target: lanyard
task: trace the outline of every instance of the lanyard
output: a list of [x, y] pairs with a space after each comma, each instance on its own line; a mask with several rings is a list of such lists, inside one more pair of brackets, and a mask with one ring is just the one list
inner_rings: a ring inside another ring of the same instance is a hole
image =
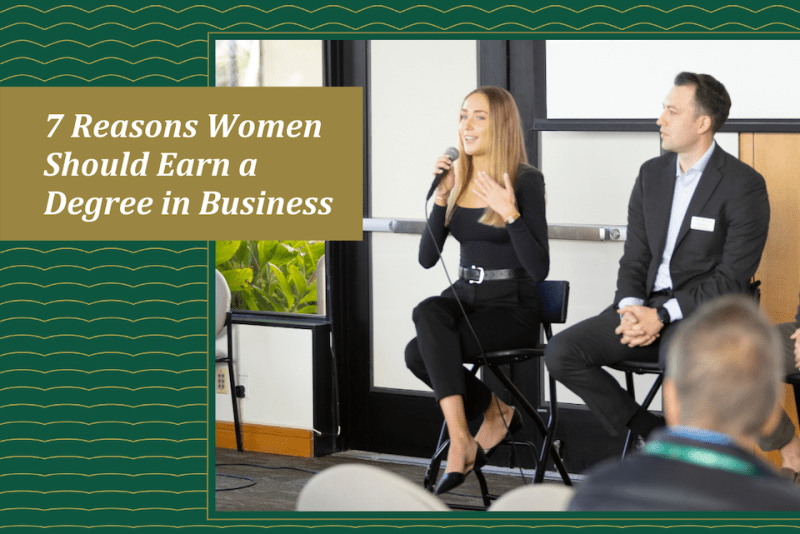
[[644, 451], [647, 455], [686, 462], [708, 468], [722, 470], [741, 475], [753, 477], [765, 476], [765, 473], [752, 463], [731, 455], [699, 447], [671, 443], [663, 441], [653, 441], [646, 444]]

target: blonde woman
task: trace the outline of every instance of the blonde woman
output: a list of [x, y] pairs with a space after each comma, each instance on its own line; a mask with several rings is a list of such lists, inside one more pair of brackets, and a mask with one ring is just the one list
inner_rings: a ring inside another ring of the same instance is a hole
[[[461, 106], [458, 125], [460, 157], [454, 162], [445, 154], [437, 159], [434, 174], [447, 171], [438, 188], [429, 221], [433, 236], [427, 230], [421, 239], [419, 261], [423, 267], [429, 268], [436, 264], [448, 234], [452, 234], [462, 246], [459, 279], [439, 296], [426, 299], [412, 312], [418, 336], [406, 346], [406, 364], [413, 373], [432, 388], [444, 415], [450, 439], [446, 471], [435, 490], [439, 495], [460, 485], [471, 470], [486, 463], [485, 451], [495, 447], [509, 432], [514, 433], [522, 426], [521, 413], [497, 399], [487, 386], [463, 368], [463, 358], [481, 354], [472, 329], [485, 352], [535, 346], [538, 341], [540, 302], [535, 283], [546, 278], [549, 267], [544, 180], [540, 171], [528, 165], [519, 111], [510, 93], [498, 87], [481, 87], [466, 96]], [[484, 421], [474, 439], [466, 423], [482, 416]], [[453, 294], [457, 294], [469, 319], [468, 324]]]

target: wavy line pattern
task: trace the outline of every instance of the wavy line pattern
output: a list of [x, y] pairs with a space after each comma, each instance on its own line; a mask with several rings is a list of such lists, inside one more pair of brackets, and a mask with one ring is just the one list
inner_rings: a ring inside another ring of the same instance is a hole
[[34, 317], [13, 317], [0, 320], [0, 323], [14, 320], [35, 321], [45, 323], [53, 321], [66, 320], [74, 320], [89, 323], [108, 320], [119, 320], [134, 323], [142, 321], [154, 320], [159, 321], [169, 321], [177, 323], [192, 320], [207, 320], [207, 317], [194, 317], [178, 319], [163, 317], [147, 317], [135, 319], [120, 317], [105, 317], [89, 319], [78, 317], [58, 317], [45, 319]]
[[0, 306], [8, 304], [31, 303], [42, 305], [48, 305], [52, 304], [65, 303], [89, 305], [108, 303], [135, 305], [150, 303], [154, 303], [178, 305], [193, 303], [207, 303], [207, 299], [200, 299], [176, 302], [160, 299], [151, 299], [134, 302], [116, 299], [107, 299], [89, 302], [71, 299], [63, 299], [44, 302], [27, 299], [18, 299], [16, 300], [11, 300], [1, 303]]
[[593, 10], [602, 9], [624, 14], [641, 9], [651, 9], [666, 14], [686, 9], [694, 9], [712, 14], [731, 9], [738, 9], [754, 14], [777, 8], [782, 8], [790, 11], [799, 12], [795, 9], [784, 5], [771, 5], [757, 9], [736, 5], [725, 6], [713, 9], [691, 4], [683, 5], [667, 9], [651, 5], [640, 5], [628, 8], [622, 9], [607, 5], [595, 5], [580, 9], [559, 5], [545, 6], [536, 9], [532, 9], [517, 5], [509, 6], [501, 6], [491, 9], [473, 5], [462, 5], [454, 8], [444, 9], [429, 5], [422, 4], [400, 9], [385, 5], [374, 5], [356, 9], [336, 4], [332, 4], [313, 9], [295, 5], [285, 5], [266, 10], [252, 5], [237, 6], [223, 10], [207, 5], [197, 5], [178, 10], [162, 5], [147, 6], [134, 10], [118, 5], [108, 5], [89, 10], [73, 5], [66, 5], [44, 10], [31, 6], [15, 6], [4, 10], [0, 10], [0, 14], [13, 9], [29, 8], [44, 14], [60, 9], [74, 9], [89, 14], [105, 9], [118, 9], [132, 14], [151, 9], [160, 9], [179, 14], [195, 9], [206, 9], [221, 14], [226, 14], [234, 10], [247, 9], [259, 12], [263, 14], [271, 14], [278, 10], [293, 9], [310, 14], [314, 14], [323, 10], [337, 9], [354, 14], [360, 14], [370, 10], [384, 10], [399, 14], [403, 14], [415, 10], [423, 9], [445, 14], [464, 9], [472, 9], [487, 14], [492, 14], [502, 10], [515, 9], [534, 14], [549, 10], [562, 10], [577, 14]]
[[[668, 525], [639, 524], [621, 525], [612, 525], [603, 523], [571, 525], [560, 523], [556, 525], [544, 524], [539, 525], [523, 524], [512, 524], [514, 529], [547, 529], [552, 531], [556, 528], [583, 530], [616, 528], [622, 530], [635, 529], [639, 530], [650, 529], [670, 530], [682, 528], [701, 529], [735, 529], [739, 528], [762, 529], [799, 529], [799, 526], [777, 523], [754, 525], [733, 524], [707, 525], [702, 524]], [[349, 525], [319, 523], [309, 524], [296, 524], [293, 518], [280, 518], [291, 524], [248, 524], [246, 528], [263, 530], [276, 529], [296, 529], [309, 530], [339, 528], [358, 530], [368, 529], [372, 531], [379, 529], [408, 530], [419, 528], [421, 524], [407, 524], [408, 519], [405, 516], [391, 519], [401, 521], [405, 524], [386, 524], [382, 523]], [[173, 525], [101, 525], [93, 526], [63, 524], [55, 526], [12, 525], [18, 528], [58, 528], [111, 529], [115, 528], [140, 529], [172, 529], [176, 530], [187, 529], [244, 529], [242, 525], [195, 524]], [[506, 525], [483, 525], [473, 522], [455, 521], [451, 524], [427, 524], [420, 518], [420, 523], [427, 529], [448, 530], [483, 527], [487, 529], [509, 528], [513, 521], [505, 520]], [[323, 521], [332, 521], [328, 517]], [[356, 519], [361, 519], [360, 514]]]
[[184, 443], [194, 441], [205, 441], [201, 438], [191, 438], [176, 440], [177, 439], [157, 438], [131, 439], [121, 438], [104, 438], [94, 439], [70, 438], [40, 439], [41, 438], [10, 438], [1, 440], [0, 443], [19, 441], [46, 443], [72, 441], [84, 443], [115, 442], [136, 443], [159, 442]]
[[79, 477], [85, 477], [89, 478], [110, 476], [119, 477], [130, 477], [134, 478], [145, 477], [190, 477], [199, 476], [204, 477], [208, 474], [204, 472], [202, 473], [114, 473], [0, 473], [0, 477], [22, 476], [39, 477], [47, 478], [52, 477], [60, 477], [64, 476]]
[[74, 334], [61, 334], [49, 336], [42, 336], [31, 334], [14, 334], [0, 337], [0, 340], [16, 338], [32, 338], [44, 340], [65, 338], [66, 337], [78, 338], [88, 340], [110, 337], [116, 337], [134, 340], [157, 337], [162, 338], [166, 338], [178, 340], [194, 337], [207, 337], [203, 334], [193, 334], [185, 336], [174, 336], [163, 334], [150, 334], [139, 336], [130, 336], [122, 334], [105, 334], [94, 336], [86, 336]]
[[177, 250], [163, 247], [150, 247], [134, 250], [117, 247], [103, 247], [89, 250], [73, 247], [68, 247], [62, 246], [56, 248], [45, 250], [27, 247], [15, 247], [0, 251], [0, 255], [13, 252], [25, 251], [28, 252], [35, 252], [46, 255], [61, 252], [68, 251], [81, 252], [90, 255], [103, 252], [115, 251], [128, 253], [134, 255], [146, 252], [156, 251], [161, 252], [168, 252], [180, 255], [181, 254], [191, 252], [204, 252], [207, 250], [202, 247], [189, 248]]
[[0, 426], [15, 424], [27, 424], [44, 426], [68, 424], [69, 425], [83, 425], [87, 426], [100, 425], [125, 425], [134, 426], [154, 424], [162, 424], [179, 426], [193, 424], [207, 424], [207, 421], [201, 421], [139, 421], [135, 422], [125, 421], [97, 421], [93, 422], [79, 421], [53, 421], [49, 422], [33, 421], [10, 421], [0, 422]]
[[205, 459], [205, 456], [170, 456], [164, 455], [142, 456], [128, 456], [116, 455], [94, 456], [68, 455], [46, 456], [22, 455], [16, 456], [8, 456], [0, 458], [0, 462], [7, 460], [29, 459], [42, 460], [72, 459], [89, 460], [103, 460], [107, 459], [122, 460], [137, 460], [160, 459], [176, 460], [197, 459]]
[[109, 368], [96, 370], [74, 369], [67, 369], [45, 370], [19, 368], [17, 369], [11, 369], [0, 371], [0, 374], [20, 372], [45, 374], [58, 373], [80, 373], [87, 374], [106, 373], [110, 372], [115, 373], [140, 374], [145, 373], [157, 373], [162, 372], [166, 373], [179, 374], [197, 372], [205, 372], [205, 369], [190, 369], [182, 370], [154, 369], [138, 370], [134, 371], [130, 370]]
[[[0, 481], [15, 483], [3, 489], [39, 490], [43, 493], [6, 492], [0, 502], [0, 529], [92, 529], [133, 528], [147, 532], [167, 529], [290, 528], [279, 524], [240, 524], [234, 519], [210, 524], [205, 494], [196, 490], [207, 487], [207, 427], [209, 395], [198, 393], [209, 384], [207, 326], [208, 308], [209, 253], [205, 244], [191, 243], [0, 243], [0, 301], [134, 301], [153, 299], [175, 302], [197, 301], [180, 306], [154, 302], [158, 310], [110, 302], [107, 307], [62, 303], [70, 312], [54, 314], [55, 307], [19, 302], [4, 307], [0, 327], [3, 388], [0, 392], [3, 436]], [[785, 5], [715, 6], [591, 5], [455, 5], [444, 8], [428, 5], [271, 5], [263, 7], [211, 0], [195, 5], [143, 5], [133, 0], [117, 0], [113, 4], [61, 5], [30, 0], [29, 5], [0, 5], [0, 84], [7, 86], [151, 86], [192, 87], [209, 85], [210, 39], [247, 38], [254, 30], [274, 36], [319, 39], [323, 33], [338, 33], [342, 38], [473, 37], [489, 39], [604, 36], [751, 37], [766, 29], [770, 36], [796, 37], [800, 23], [800, 10]], [[132, 440], [114, 443], [115, 458], [76, 459], [109, 436]], [[110, 491], [95, 493], [89, 508], [84, 495], [71, 495], [58, 490], [93, 491], [98, 482]], [[537, 528], [551, 525], [526, 519], [512, 522], [518, 527]], [[433, 528], [464, 528], [461, 520], [451, 525], [433, 524]], [[331, 528], [327, 521], [295, 528]], [[416, 522], [410, 521], [383, 528], [410, 528]], [[60, 406], [69, 387], [71, 406]], [[352, 528], [374, 528], [368, 521]], [[142, 450], [153, 445], [169, 451]], [[764, 524], [792, 523], [765, 519]], [[76, 411], [75, 405], [93, 406]]]
[[206, 355], [207, 351], [196, 351], [180, 353], [174, 353], [159, 351], [149, 351], [137, 353], [129, 353], [117, 351], [106, 351], [91, 353], [86, 353], [75, 351], [61, 351], [46, 353], [41, 353], [29, 351], [12, 351], [14, 352], [0, 353], [0, 357], [8, 355], [32, 355], [44, 357], [55, 355], [76, 355], [88, 357], [113, 354], [134, 357], [146, 355], [164, 355], [178, 357], [189, 355]]
[[167, 265], [149, 265], [134, 267], [123, 265], [105, 265], [89, 267], [81, 265], [69, 264], [52, 266], [44, 268], [36, 265], [29, 265], [10, 265], [0, 268], [0, 271], [19, 268], [30, 269], [35, 269], [47, 272], [53, 269], [68, 268], [78, 269], [90, 272], [98, 269], [113, 268], [123, 269], [134, 272], [144, 269], [157, 269], [159, 268], [172, 270], [178, 272], [188, 269], [205, 268], [203, 265], [196, 265], [179, 267], [175, 267]]
[[27, 493], [41, 495], [45, 495], [71, 493], [87, 495], [92, 495], [114, 493], [121, 493], [129, 495], [138, 495], [150, 493], [161, 493], [178, 495], [192, 493], [205, 493], [204, 490], [171, 491], [167, 490], [148, 490], [136, 491], [114, 490], [99, 490], [95, 491], [73, 490], [57, 490], [51, 491], [29, 490], [11, 490], [7, 491], [0, 491], [0, 495], [7, 494], [23, 494]]
[[174, 82], [178, 84], [186, 80], [197, 78], [207, 79], [207, 74], [196, 74], [180, 78], [176, 78], [171, 76], [160, 74], [152, 74], [143, 76], [136, 78], [131, 78], [123, 75], [115, 74], [107, 74], [91, 78], [87, 78], [72, 74], [61, 74], [45, 78], [40, 77], [28, 74], [17, 74], [0, 79], [0, 83], [17, 78], [27, 78], [39, 81], [46, 84], [47, 83], [60, 78], [74, 78], [90, 84], [99, 80], [103, 80], [107, 78], [116, 78], [130, 82], [134, 84], [138, 82], [152, 78], [161, 78]]
[[180, 31], [193, 26], [201, 25], [217, 32], [242, 31], [241, 26], [248, 26], [250, 31], [257, 31], [268, 32], [277, 30], [285, 26], [296, 27], [309, 32], [315, 32], [332, 25], [351, 32], [375, 31], [374, 26], [381, 26], [397, 32], [402, 32], [425, 27], [443, 32], [452, 31], [462, 26], [470, 26], [477, 30], [488, 32], [496, 31], [506, 26], [518, 26], [520, 30], [528, 32], [539, 32], [550, 26], [560, 26], [576, 32], [580, 32], [588, 30], [594, 26], [604, 26], [620, 32], [628, 31], [641, 25], [647, 25], [664, 32], [674, 30], [685, 25], [691, 25], [706, 31], [716, 31], [728, 25], [739, 26], [751, 31], [758, 31], [773, 25], [782, 25], [796, 31], [800, 28], [781, 22], [772, 22], [768, 24], [754, 27], [741, 22], [725, 23], [720, 25], [708, 26], [692, 22], [683, 22], [670, 26], [663, 26], [650, 22], [638, 22], [634, 24], [623, 26], [602, 22], [592, 23], [576, 26], [560, 22], [551, 22], [535, 26], [529, 26], [523, 23], [509, 22], [488, 26], [473, 22], [452, 24], [448, 26], [443, 26], [427, 22], [416, 22], [408, 25], [398, 26], [388, 23], [371, 23], [359, 26], [354, 26], [336, 22], [328, 22], [314, 26], [308, 26], [292, 22], [282, 23], [269, 26], [263, 26], [248, 22], [235, 24], [227, 26], [219, 26], [209, 23], [194, 23], [180, 27], [175, 27], [162, 23], [150, 23], [137, 27], [132, 27], [119, 23], [105, 23], [92, 27], [85, 27], [75, 23], [63, 22], [45, 28], [27, 23], [16, 23], [0, 29], [2, 31], [18, 24], [34, 26], [37, 30], [46, 31], [64, 25], [75, 26], [86, 31], [92, 31], [106, 25], [117, 26], [130, 31], [138, 31], [148, 26], [163, 26], [174, 31]]
[[191, 58], [180, 61], [176, 61], [165, 58], [155, 57], [142, 59], [137, 61], [132, 61], [116, 57], [105, 57], [90, 61], [72, 57], [62, 57], [47, 61], [44, 61], [28, 57], [16, 57], [0, 62], [0, 65], [15, 61], [32, 61], [41, 65], [48, 65], [60, 61], [76, 61], [88, 65], [93, 65], [102, 61], [120, 61], [132, 65], [137, 65], [149, 61], [165, 61], [175, 65], [179, 65], [191, 61], [206, 61], [207, 57], [199, 57]]
[[138, 391], [151, 390], [185, 391], [192, 389], [205, 389], [205, 386], [190, 386], [178, 388], [163, 386], [146, 386], [137, 388], [133, 388], [122, 386], [101, 386], [92, 388], [88, 388], [70, 385], [64, 386], [58, 386], [46, 388], [42, 388], [37, 386], [25, 385], [15, 386], [0, 388], [0, 392], [9, 390], [28, 389], [37, 390], [43, 392], [65, 389], [72, 389], [90, 392], [102, 390], [116, 389], [134, 392]]
[[124, 1], [89, 9], [75, 5], [60, 5], [46, 9], [33, 5], [17, 5], [0, 10], [4, 19], [1, 27], [0, 62], [7, 71], [0, 80], [4, 84], [86, 84], [202, 86], [208, 84], [209, 33], [244, 33], [249, 32], [292, 33], [317, 39], [317, 32], [335, 32], [367, 38], [374, 35], [473, 33], [538, 34], [650, 34], [747, 35], [767, 30], [775, 34], [792, 34], [800, 31], [800, 11], [792, 6], [775, 4], [763, 6], [725, 5], [711, 8], [693, 4], [665, 7], [647, 4], [617, 7], [609, 4], [583, 6], [557, 5], [534, 6], [512, 5], [485, 6], [469, 4], [442, 8], [426, 4], [406, 6], [376, 5], [353, 7], [337, 4], [317, 6], [285, 5], [262, 7], [254, 5], [221, 5], [211, 2], [176, 9], [165, 5], [130, 6]]
[[0, 311], [0, 362], [0, 407], [1, 417], [0, 460], [4, 482], [0, 510], [0, 524], [12, 524], [23, 514], [37, 522], [67, 514], [90, 525], [105, 513], [139, 513], [196, 514], [206, 508], [207, 492], [204, 474], [208, 463], [208, 309], [209, 250], [205, 244], [127, 243], [34, 244], [0, 243]]
[[47, 405], [32, 403], [11, 403], [0, 406], [0, 411], [12, 408], [20, 407], [50, 409], [51, 408], [61, 408], [65, 407], [74, 408], [84, 408], [88, 409], [114, 407], [115, 408], [128, 408], [132, 409], [147, 408], [173, 408], [177, 409], [203, 407], [204, 409], [207, 405], [198, 403], [181, 405], [176, 405], [161, 403], [146, 403], [138, 405], [132, 405], [120, 403], [104, 403], [93, 405], [87, 405], [75, 403], [59, 403]]
[[90, 289], [106, 285], [115, 285], [135, 289], [147, 286], [156, 285], [174, 288], [181, 288], [194, 285], [204, 285], [204, 282], [191, 282], [183, 284], [171, 284], [163, 282], [147, 282], [134, 285], [121, 282], [101, 282], [94, 284], [86, 284], [75, 282], [59, 282], [48, 284], [41, 284], [34, 282], [26, 281], [24, 282], [16, 282], [0, 285], [0, 289], [16, 285], [27, 285], [46, 289], [62, 285], [72, 285]]
[[11, 512], [50, 512], [54, 511], [61, 512], [67, 511], [86, 512], [99, 512], [103, 511], [124, 512], [180, 512], [206, 510], [204, 508], [166, 508], [162, 506], [153, 506], [141, 508], [127, 508], [120, 506], [109, 506], [102, 508], [85, 508], [78, 506], [60, 506], [52, 508], [38, 508], [34, 506], [19, 506], [12, 508], [2, 509]]

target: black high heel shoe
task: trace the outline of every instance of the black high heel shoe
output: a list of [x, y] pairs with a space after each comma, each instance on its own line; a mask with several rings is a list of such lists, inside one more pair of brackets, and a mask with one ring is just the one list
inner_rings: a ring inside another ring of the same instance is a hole
[[[508, 439], [516, 433], [522, 428], [523, 424], [523, 420], [520, 412], [515, 406], [514, 412], [508, 426], [506, 437], [503, 439]], [[491, 456], [497, 448], [496, 444], [495, 446], [485, 450], [487, 458]]]
[[467, 473], [455, 472], [449, 472], [444, 474], [441, 478], [434, 491], [435, 495], [440, 495], [449, 491], [461, 485], [465, 480], [467, 475], [474, 470], [482, 468], [488, 463], [488, 459], [482, 447], [478, 443], [477, 448], [476, 455], [473, 466]]

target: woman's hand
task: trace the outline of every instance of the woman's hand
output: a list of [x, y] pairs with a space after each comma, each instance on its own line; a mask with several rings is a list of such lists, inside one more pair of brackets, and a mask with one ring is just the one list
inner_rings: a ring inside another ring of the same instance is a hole
[[473, 192], [493, 210], [497, 213], [505, 220], [514, 214], [518, 213], [517, 208], [515, 194], [511, 185], [509, 176], [506, 172], [503, 177], [505, 187], [501, 186], [486, 173], [482, 171], [479, 171], [474, 182]]
[[447, 171], [440, 182], [435, 193], [435, 203], [441, 206], [446, 206], [449, 193], [456, 184], [455, 168], [449, 156], [445, 153], [437, 159], [435, 169], [433, 174], [436, 175], [443, 171]]

